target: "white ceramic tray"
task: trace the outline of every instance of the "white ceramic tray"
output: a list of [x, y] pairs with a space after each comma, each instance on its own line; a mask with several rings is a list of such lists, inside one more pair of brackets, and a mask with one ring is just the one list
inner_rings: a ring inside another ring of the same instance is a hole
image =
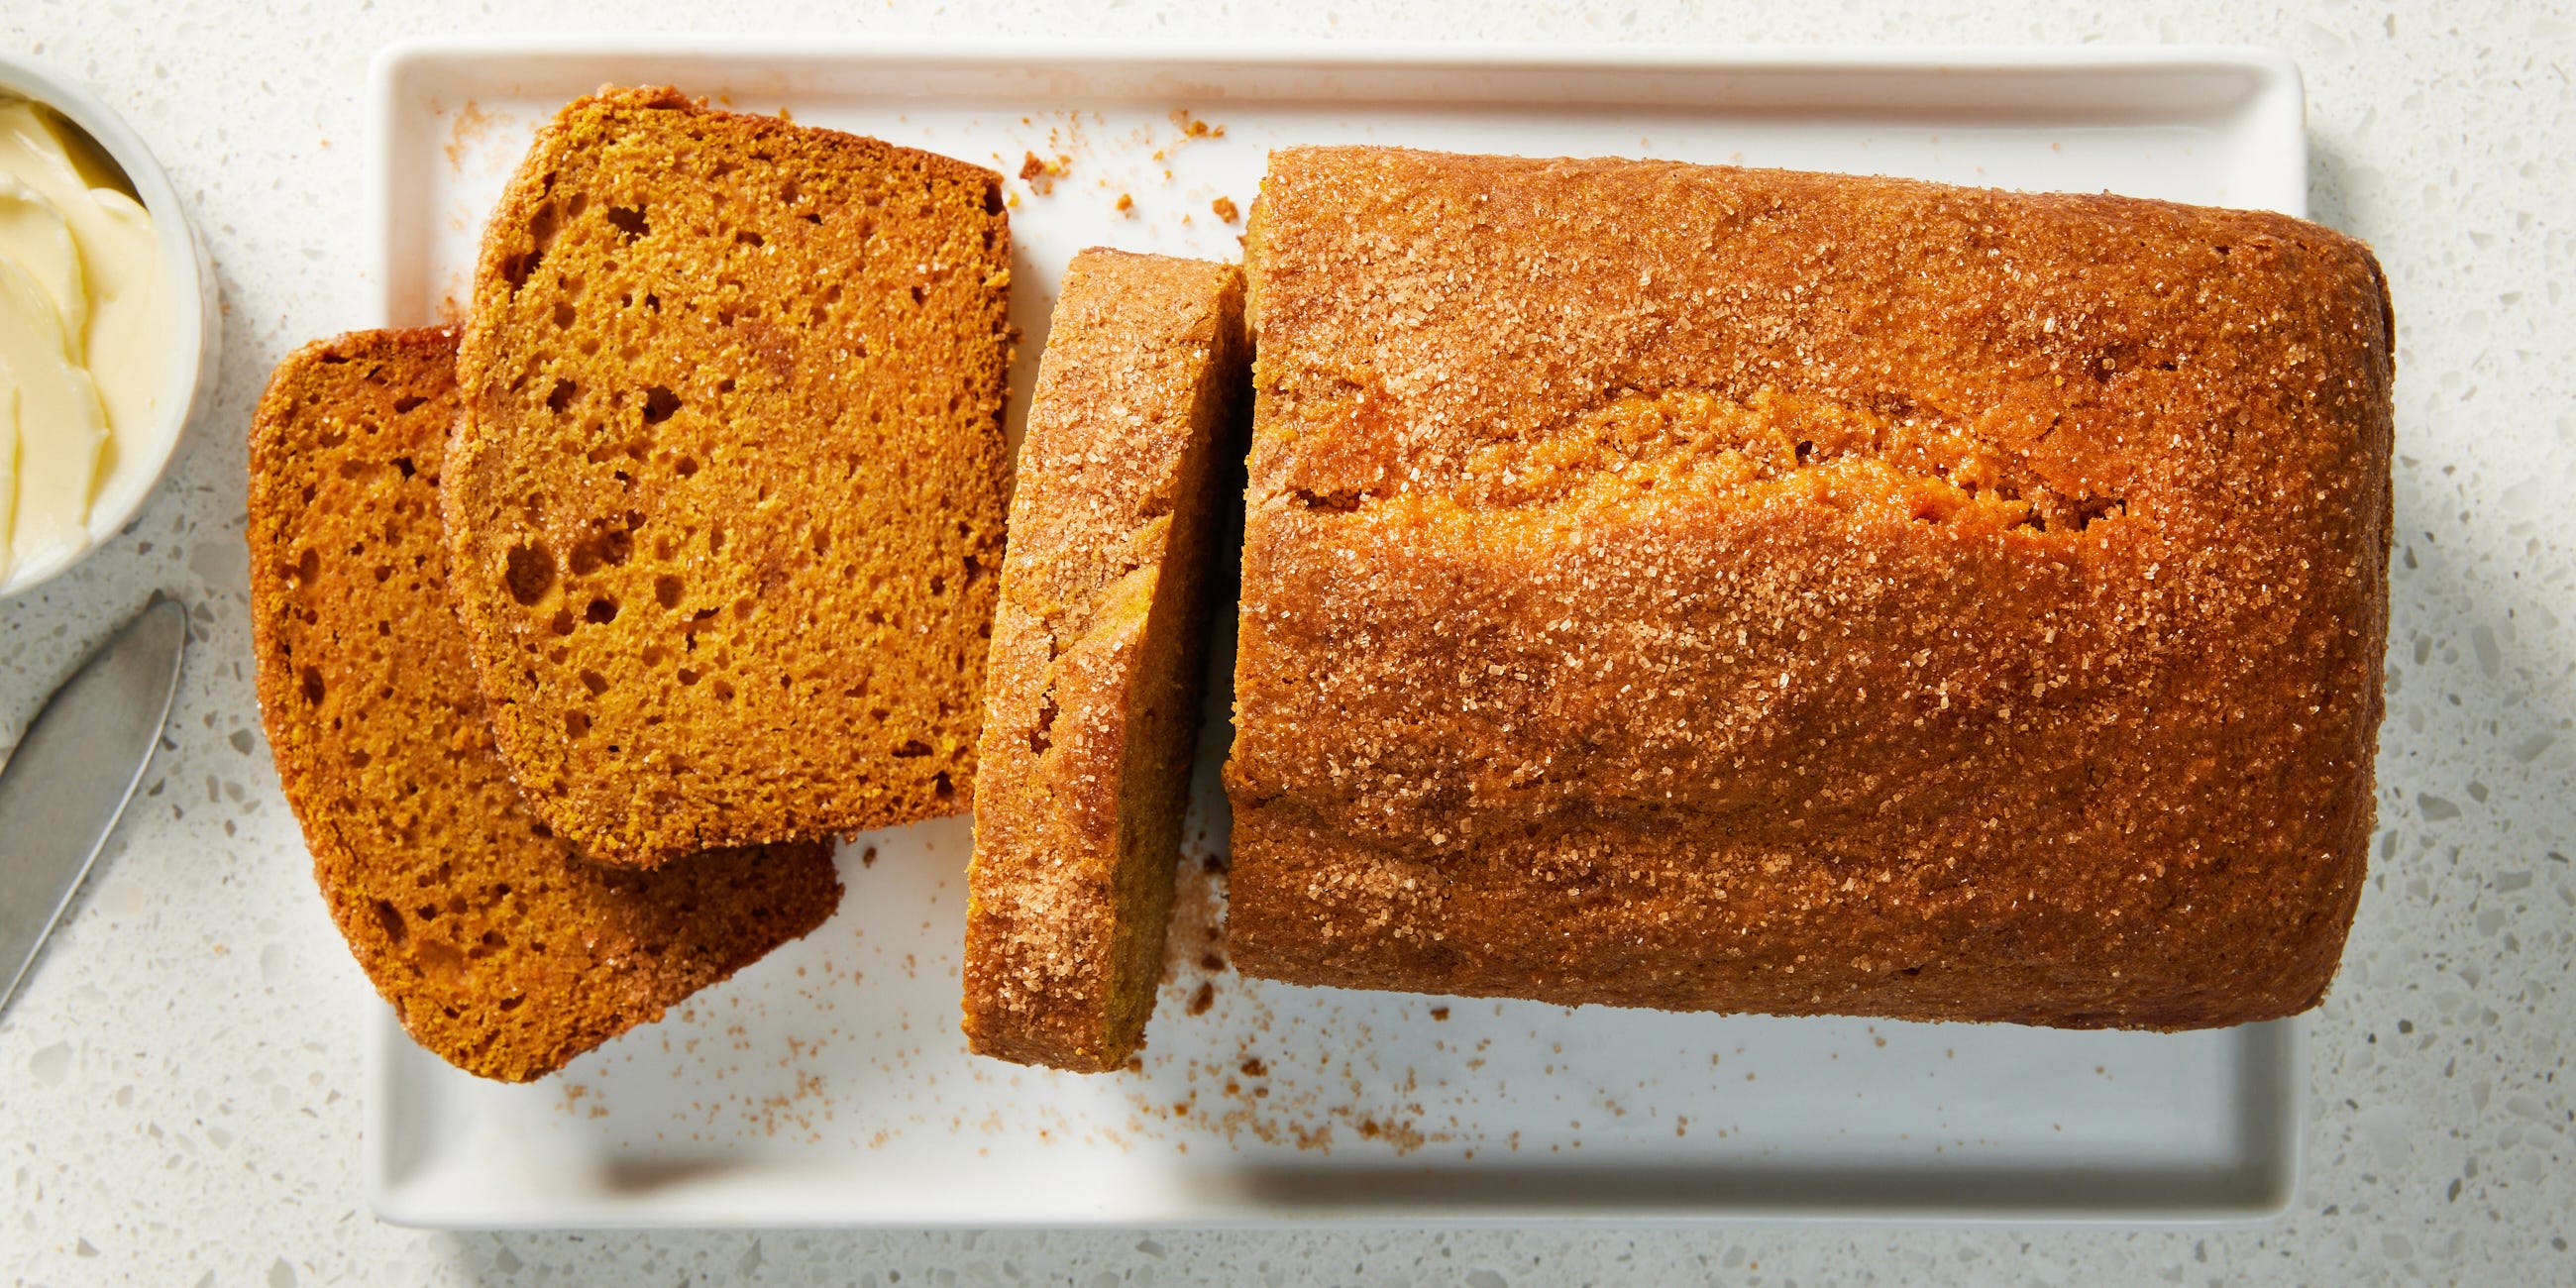
[[[540, 1084], [481, 1084], [415, 1049], [380, 1008], [371, 1015], [365, 1185], [386, 1220], [428, 1226], [1213, 1224], [1591, 1219], [2248, 1220], [2280, 1211], [2295, 1188], [2304, 1066], [2296, 1023], [2176, 1036], [1648, 1013], [1292, 988], [1241, 979], [1212, 938], [1227, 820], [1215, 773], [1229, 736], [1231, 630], [1219, 637], [1173, 960], [1141, 1072], [1086, 1079], [969, 1058], [956, 1025], [967, 824], [953, 820], [859, 837], [843, 849], [844, 908], [813, 936]], [[1031, 155], [1066, 169], [1044, 192], [1013, 177], [1014, 318], [1026, 333], [1014, 388], [1028, 389], [1062, 265], [1088, 244], [1232, 257], [1240, 227], [1217, 214], [1218, 198], [1247, 209], [1271, 145], [1360, 140], [1480, 152], [1644, 156], [1903, 175], [2016, 188], [2095, 190], [2301, 213], [2306, 157], [2297, 71], [2280, 56], [2242, 51], [1897, 52], [1346, 46], [1277, 48], [707, 40], [605, 43], [426, 43], [391, 49], [375, 63], [373, 154], [385, 321], [424, 324], [462, 300], [482, 217], [539, 121], [600, 84], [666, 82], [734, 106], [872, 134], [1018, 173]]]

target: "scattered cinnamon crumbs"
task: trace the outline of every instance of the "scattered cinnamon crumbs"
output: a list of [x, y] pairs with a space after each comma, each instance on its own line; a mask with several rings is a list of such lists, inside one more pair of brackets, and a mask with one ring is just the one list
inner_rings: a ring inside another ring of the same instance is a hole
[[1032, 151], [1025, 153], [1018, 175], [1038, 196], [1051, 195], [1056, 182], [1069, 174], [1072, 157], [1060, 153], [1051, 158], [1042, 158]]

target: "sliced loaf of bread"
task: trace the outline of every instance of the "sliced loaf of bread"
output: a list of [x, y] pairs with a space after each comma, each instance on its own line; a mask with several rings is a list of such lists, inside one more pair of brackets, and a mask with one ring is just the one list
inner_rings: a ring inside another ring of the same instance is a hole
[[1670, 1009], [2173, 1030], [2268, 1020], [2314, 1007], [2334, 975], [2367, 874], [2387, 624], [2393, 331], [2385, 277], [2366, 246], [2274, 213], [1663, 161], [1475, 156], [1356, 146], [1276, 150], [1249, 220], [1247, 262], [1259, 354], [1235, 672], [1227, 945], [1244, 975], [1295, 983]]
[[712, 111], [669, 90], [608, 90], [570, 104], [539, 136], [486, 229], [458, 366], [465, 415], [455, 435], [444, 502], [459, 609], [502, 752], [541, 816], [598, 862], [647, 867], [712, 846], [822, 837], [968, 809], [985, 655], [1004, 534], [1009, 459], [1001, 421], [1012, 342], [1006, 312], [1010, 243], [997, 174], [940, 156], [772, 118]]
[[360, 332], [303, 348], [279, 367], [255, 414], [250, 453], [249, 527], [258, 691], [281, 783], [307, 837], [324, 901], [363, 969], [419, 1044], [473, 1074], [516, 1082], [543, 1075], [821, 924], [842, 893], [827, 846], [800, 844], [708, 853], [646, 873], [591, 866], [525, 807], [494, 751], [446, 584], [438, 505], [443, 443], [456, 411], [453, 332], [430, 330]]
[[1056, 308], [1024, 439], [987, 681], [964, 971], [964, 1027], [977, 1053], [1081, 1071], [1116, 1070], [1139, 1046], [1158, 983], [1201, 696], [1209, 579], [1218, 514], [1233, 499], [1218, 481], [1236, 442], [1232, 417], [1245, 376], [1242, 273], [1234, 265], [1092, 250], [1072, 261]]

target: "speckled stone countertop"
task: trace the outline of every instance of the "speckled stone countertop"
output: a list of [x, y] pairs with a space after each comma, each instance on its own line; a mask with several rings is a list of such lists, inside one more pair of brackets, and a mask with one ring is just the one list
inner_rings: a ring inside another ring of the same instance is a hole
[[[2252, 6], [2181, 0], [2124, 13], [2085, 5], [1965, 3], [1894, 19], [1847, 0], [1617, 6], [1513, 1], [1452, 9], [1370, 0], [1269, 7], [1222, 0], [1164, 10], [1138, 0], [1079, 0], [1038, 10], [967, 0], [695, 5], [642, 21], [631, 3], [546, 6], [384, 0], [362, 11], [283, 5], [262, 17], [140, 4], [17, 0], [0, 13], [0, 44], [88, 82], [150, 141], [209, 236], [226, 303], [222, 388], [138, 522], [74, 573], [0, 608], [0, 746], [82, 649], [158, 587], [190, 603], [197, 633], [163, 753], [98, 872], [0, 1028], [0, 1276], [14, 1282], [236, 1285], [595, 1282], [1460, 1284], [1925, 1282], [2576, 1282], [2575, 1083], [2560, 1081], [2576, 1038], [2576, 792], [2576, 530], [2560, 517], [2576, 485], [2576, 335], [2568, 223], [2576, 204], [2575, 24], [2546, 7], [2490, 3]], [[246, 617], [243, 426], [268, 367], [303, 339], [371, 323], [361, 208], [366, 59], [394, 38], [491, 30], [627, 31], [660, 24], [720, 32], [1382, 38], [1994, 44], [2190, 41], [2271, 45], [2293, 54], [2307, 77], [2314, 217], [2372, 242], [2391, 278], [2399, 320], [2397, 528], [2379, 838], [2343, 974], [2313, 1026], [2306, 1178], [2293, 1211], [2269, 1225], [2204, 1229], [1782, 1226], [1438, 1232], [443, 1235], [387, 1227], [367, 1212], [358, 1179], [360, 1008], [376, 1004], [323, 915], [256, 723]]]

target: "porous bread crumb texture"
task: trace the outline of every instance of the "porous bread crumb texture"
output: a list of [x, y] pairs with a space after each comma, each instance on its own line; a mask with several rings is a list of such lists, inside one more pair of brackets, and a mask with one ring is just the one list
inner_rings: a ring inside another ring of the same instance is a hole
[[1623, 161], [1540, 161], [1335, 147], [1274, 153], [1248, 241], [1257, 385], [1238, 656], [1230, 942], [1246, 973], [1314, 983], [1674, 1008], [2175, 1029], [2266, 1019], [2314, 1006], [2333, 975], [2364, 875], [2386, 619], [2392, 327], [2383, 277], [2364, 246], [2293, 218], [2108, 197], [2009, 194], [1901, 181]]
[[1024, 437], [988, 678], [964, 967], [964, 1027], [975, 1052], [1092, 1073], [1122, 1068], [1140, 1043], [1159, 982], [1201, 698], [1210, 570], [1223, 492], [1220, 467], [1242, 450], [1234, 415], [1245, 380], [1241, 271], [1232, 265], [1089, 249], [1072, 260], [1059, 298]]
[[849, 135], [705, 109], [669, 90], [609, 90], [569, 105], [539, 136], [486, 231], [459, 363], [466, 418], [457, 429], [446, 519], [469, 646], [511, 769], [549, 822], [598, 861], [648, 866], [711, 846], [827, 836], [965, 811], [970, 801], [985, 652], [1004, 536], [1009, 460], [1001, 422], [1011, 339], [1005, 315], [1010, 244], [997, 175], [965, 163]]
[[456, 412], [452, 330], [360, 332], [303, 348], [280, 365], [257, 411], [251, 435], [249, 526], [258, 694], [282, 785], [307, 838], [323, 900], [362, 968], [419, 1044], [468, 1072], [513, 1082], [537, 1078], [822, 924], [842, 893], [827, 846], [801, 844], [708, 853], [645, 874], [591, 866], [525, 808], [493, 748], [447, 588], [437, 497], [445, 436]]

